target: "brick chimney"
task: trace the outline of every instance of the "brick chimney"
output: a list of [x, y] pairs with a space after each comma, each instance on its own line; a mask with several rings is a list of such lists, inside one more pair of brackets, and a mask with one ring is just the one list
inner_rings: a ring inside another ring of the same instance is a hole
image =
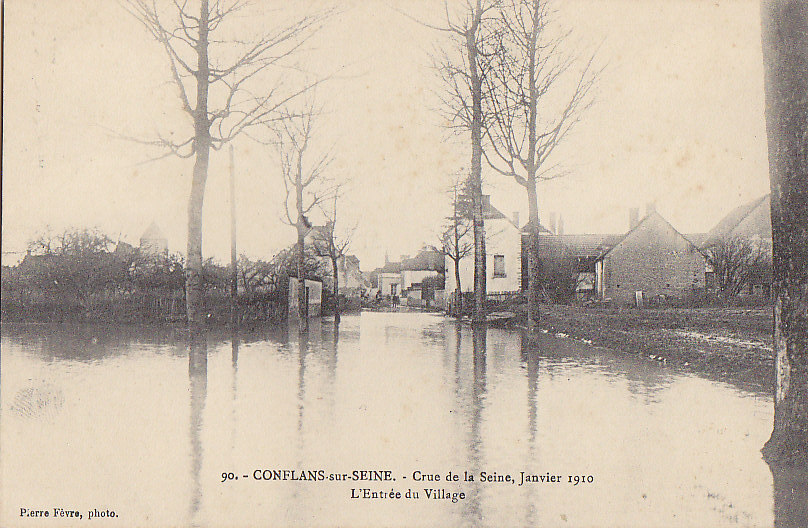
[[549, 229], [552, 234], [557, 234], [556, 232], [557, 226], [556, 219], [557, 215], [556, 212], [551, 212], [550, 215], [550, 224]]
[[656, 205], [655, 201], [653, 202], [648, 202], [646, 205], [646, 216], [650, 215], [651, 213], [656, 212]]
[[490, 210], [490, 195], [484, 194], [482, 196], [481, 194], [483, 212]]
[[637, 226], [639, 222], [639, 208], [629, 208], [629, 230], [633, 230]]
[[564, 221], [563, 216], [559, 214], [558, 219], [557, 231], [556, 235], [560, 236], [564, 235]]
[[521, 227], [520, 224], [520, 216], [518, 211], [514, 211], [513, 214], [513, 222], [517, 227]]

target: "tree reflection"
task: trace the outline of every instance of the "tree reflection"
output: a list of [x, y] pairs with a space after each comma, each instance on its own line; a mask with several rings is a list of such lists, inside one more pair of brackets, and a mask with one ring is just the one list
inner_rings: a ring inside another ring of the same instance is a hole
[[[520, 336], [520, 358], [526, 370], [527, 384], [527, 398], [528, 430], [528, 450], [529, 454], [526, 467], [535, 472], [533, 465], [536, 458], [538, 427], [538, 396], [539, 374], [539, 353], [531, 345], [530, 335], [524, 331]], [[535, 525], [537, 516], [535, 494], [535, 487], [526, 486], [524, 492], [527, 496], [526, 526]]]
[[203, 424], [203, 418], [207, 389], [207, 344], [205, 332], [201, 330], [192, 330], [189, 337], [189, 374], [191, 406], [190, 432], [191, 450], [191, 470], [192, 486], [190, 510], [192, 524], [201, 506], [202, 495], [200, 479], [200, 475], [202, 464], [202, 455], [201, 432]]
[[239, 329], [235, 324], [232, 328], [231, 347], [232, 384], [232, 423], [231, 450], [235, 452], [236, 436], [236, 432], [238, 428], [237, 419], [237, 386], [238, 360], [240, 341]]
[[[478, 475], [482, 468], [483, 441], [482, 434], [483, 409], [487, 385], [487, 370], [486, 366], [487, 346], [487, 330], [484, 326], [474, 325], [472, 331], [473, 359], [472, 357], [473, 373], [471, 392], [470, 441], [470, 474]], [[483, 519], [481, 504], [481, 486], [477, 480], [471, 483], [468, 499], [468, 508], [464, 515], [472, 525], [479, 525]]]

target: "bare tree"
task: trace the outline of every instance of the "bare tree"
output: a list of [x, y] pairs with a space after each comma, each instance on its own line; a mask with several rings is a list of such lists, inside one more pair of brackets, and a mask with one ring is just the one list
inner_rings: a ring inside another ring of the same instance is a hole
[[[773, 241], [774, 341], [776, 381], [774, 424], [773, 433], [764, 450], [768, 461], [779, 464], [798, 461], [808, 464], [808, 155], [808, 9], [808, 4], [802, 0], [763, 0], [761, 16], [766, 103], [766, 114], [771, 192], [771, 217]], [[804, 507], [804, 502], [792, 504], [796, 507]]]
[[707, 261], [713, 269], [720, 292], [726, 296], [735, 296], [755, 278], [757, 278], [769, 259], [769, 255], [761, 245], [748, 238], [739, 236], [730, 236], [719, 241], [707, 249]]
[[554, 151], [592, 103], [591, 93], [598, 74], [592, 70], [592, 56], [578, 72], [572, 72], [576, 62], [575, 56], [567, 52], [569, 33], [554, 27], [552, 12], [546, 0], [506, 0], [501, 10], [500, 29], [494, 33], [498, 39], [495, 52], [486, 57], [485, 88], [488, 120], [485, 132], [487, 143], [483, 153], [490, 166], [499, 173], [511, 178], [525, 189], [528, 202], [528, 329], [534, 329], [539, 318], [540, 280], [541, 273], [538, 250], [539, 224], [537, 183], [565, 175], [558, 165], [549, 162]]
[[339, 187], [333, 192], [333, 206], [330, 210], [324, 211], [327, 219], [326, 225], [315, 232], [313, 243], [315, 252], [318, 256], [328, 258], [331, 264], [333, 280], [333, 289], [335, 302], [334, 311], [335, 324], [340, 324], [339, 277], [339, 264], [342, 259], [343, 264], [355, 230], [354, 226], [340, 232], [337, 226], [338, 217]]
[[486, 318], [484, 308], [486, 296], [486, 261], [485, 234], [482, 186], [483, 135], [485, 120], [483, 110], [485, 67], [489, 44], [495, 41], [492, 29], [496, 16], [499, 0], [466, 0], [461, 12], [453, 15], [445, 2], [446, 25], [442, 27], [429, 26], [453, 34], [459, 52], [456, 57], [447, 56], [441, 60], [438, 69], [446, 87], [444, 104], [449, 122], [454, 126], [470, 133], [471, 147], [470, 184], [473, 206], [472, 223], [473, 227], [475, 263], [474, 272], [474, 305], [472, 315], [472, 324], [484, 323]]
[[193, 133], [184, 138], [162, 137], [144, 143], [163, 149], [165, 153], [156, 159], [173, 155], [183, 158], [194, 158], [192, 185], [187, 210], [188, 232], [186, 263], [186, 305], [189, 325], [198, 326], [203, 322], [204, 300], [201, 218], [211, 149], [217, 150], [248, 129], [274, 120], [278, 109], [292, 99], [307, 90], [309, 86], [287, 90], [279, 79], [261, 88], [261, 82], [268, 71], [293, 55], [319, 27], [325, 14], [305, 16], [286, 26], [266, 32], [250, 40], [226, 31], [227, 22], [247, 5], [246, 0], [175, 0], [169, 5], [159, 7], [156, 0], [124, 0], [123, 5], [163, 47], [182, 108], [193, 122]]
[[315, 154], [312, 149], [315, 116], [319, 113], [313, 102], [307, 102], [301, 112], [284, 112], [284, 118], [276, 126], [276, 147], [280, 160], [285, 191], [285, 221], [297, 229], [297, 266], [299, 331], [303, 332], [308, 330], [308, 310], [305, 297], [305, 238], [312, 226], [308, 216], [332, 192], [328, 187], [324, 173], [332, 159], [331, 153]]
[[474, 228], [470, 218], [471, 213], [465, 189], [466, 181], [456, 178], [449, 190], [452, 198], [452, 213], [447, 219], [447, 227], [441, 235], [438, 246], [432, 248], [452, 260], [454, 267], [455, 289], [453, 293], [452, 311], [454, 315], [459, 316], [463, 313], [461, 279], [459, 266], [462, 259], [474, 250], [473, 240], [468, 239]]

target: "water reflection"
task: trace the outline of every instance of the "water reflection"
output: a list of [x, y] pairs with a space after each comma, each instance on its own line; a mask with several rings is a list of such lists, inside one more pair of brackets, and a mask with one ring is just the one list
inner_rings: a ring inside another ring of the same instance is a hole
[[[473, 475], [478, 475], [483, 468], [482, 464], [483, 452], [483, 437], [482, 432], [484, 403], [486, 388], [486, 382], [487, 328], [475, 326], [472, 329], [472, 358], [473, 374], [471, 388], [470, 418], [469, 459], [469, 472]], [[468, 506], [465, 512], [465, 520], [468, 525], [475, 526], [480, 525], [484, 519], [481, 504], [482, 499], [480, 484], [478, 480], [471, 483], [468, 495]]]
[[[531, 347], [529, 337], [523, 332], [520, 336], [520, 358], [526, 372], [527, 386], [527, 403], [528, 447], [529, 455], [526, 464], [526, 470], [533, 474], [539, 471], [533, 462], [537, 456], [538, 409], [539, 361], [539, 357], [536, 347]], [[530, 527], [537, 523], [537, 497], [534, 488], [529, 487], [525, 489], [526, 501], [526, 517], [525, 524]]]
[[[114, 502], [127, 508], [130, 523], [212, 526], [383, 525], [398, 521], [423, 525], [681, 525], [805, 525], [806, 483], [792, 474], [770, 471], [757, 453], [771, 428], [771, 399], [576, 342], [544, 335], [529, 340], [516, 331], [472, 328], [424, 314], [391, 313], [344, 317], [340, 325], [312, 323], [307, 336], [287, 327], [213, 331], [197, 342], [178, 331], [112, 330], [99, 340], [97, 328], [3, 328], [1, 448], [20, 456], [0, 458], [3, 474], [17, 476], [18, 487], [2, 490], [4, 509], [22, 502]], [[355, 469], [390, 469], [399, 477], [394, 486], [422, 492], [420, 500], [383, 502], [351, 501], [351, 487], [382, 488], [378, 483], [219, 482], [223, 470], [249, 474], [260, 468], [349, 472]], [[590, 487], [481, 483], [482, 472], [501, 474], [592, 474], [597, 478]], [[45, 420], [14, 412], [15, 394], [62, 394]], [[410, 479], [414, 469], [445, 475], [448, 471], [475, 476], [475, 481], [416, 483]], [[467, 495], [457, 503], [425, 499], [423, 487], [440, 487]], [[74, 465], [105, 467], [104, 475], [75, 475]], [[177, 498], [158, 512], [153, 508], [167, 493]], [[41, 459], [45, 472], [27, 462]], [[190, 410], [173, 402], [190, 401]], [[41, 483], [59, 481], [58, 489]]]
[[190, 511], [192, 524], [196, 526], [197, 516], [202, 500], [202, 485], [200, 481], [200, 474], [203, 460], [201, 434], [203, 427], [203, 414], [207, 393], [207, 377], [208, 365], [207, 340], [204, 334], [192, 332], [189, 341], [189, 363], [188, 372], [190, 385], [191, 415], [190, 421], [191, 473], [192, 487]]

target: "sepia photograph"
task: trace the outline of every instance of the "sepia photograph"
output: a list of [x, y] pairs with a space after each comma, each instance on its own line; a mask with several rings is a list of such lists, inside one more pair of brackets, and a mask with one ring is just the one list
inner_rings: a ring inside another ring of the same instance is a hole
[[0, 527], [71, 527], [808, 527], [808, 0], [4, 0], [2, 6], [2, 276], [0, 362]]

